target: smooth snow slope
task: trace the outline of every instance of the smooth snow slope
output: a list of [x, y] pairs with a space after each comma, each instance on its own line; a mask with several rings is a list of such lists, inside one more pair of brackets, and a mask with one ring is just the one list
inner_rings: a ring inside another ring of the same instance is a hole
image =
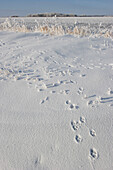
[[20, 33], [0, 32], [0, 135], [0, 170], [83, 170], [113, 170], [113, 85], [113, 43], [112, 39], [105, 38], [101, 37], [93, 38], [84, 37], [86, 38], [74, 37], [69, 35], [53, 37], [37, 33]]

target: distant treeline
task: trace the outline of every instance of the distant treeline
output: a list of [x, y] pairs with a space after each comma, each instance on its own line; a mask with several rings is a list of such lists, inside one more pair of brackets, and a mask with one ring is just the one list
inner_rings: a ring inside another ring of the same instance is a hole
[[30, 14], [26, 16], [29, 17], [77, 17], [77, 15], [73, 14], [69, 14], [55, 13], [43, 13], [41, 14]]
[[[109, 17], [111, 16], [101, 15], [83, 15], [69, 14], [55, 13], [43, 13], [39, 14], [30, 14], [25, 17]], [[10, 17], [20, 17], [15, 15], [13, 16]], [[113, 17], [112, 15], [111, 17]]]

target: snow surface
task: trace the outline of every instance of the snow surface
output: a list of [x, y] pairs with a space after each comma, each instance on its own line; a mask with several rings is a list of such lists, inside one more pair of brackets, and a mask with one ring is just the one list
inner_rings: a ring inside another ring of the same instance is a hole
[[[0, 33], [0, 135], [0, 170], [83, 170], [113, 170], [113, 85], [113, 41], [112, 37], [108, 38], [101, 36], [87, 36], [85, 37], [69, 35], [55, 36], [39, 33], [29, 33], [2, 31]], [[111, 24], [109, 28], [113, 28]], [[92, 23], [92, 18], [89, 19]]]

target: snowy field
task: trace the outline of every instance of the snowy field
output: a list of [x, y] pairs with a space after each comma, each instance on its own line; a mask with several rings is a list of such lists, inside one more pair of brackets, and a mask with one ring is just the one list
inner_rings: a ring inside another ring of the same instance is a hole
[[40, 32], [51, 35], [71, 35], [90, 36], [99, 37], [97, 36], [112, 37], [113, 39], [113, 17], [87, 17], [83, 18], [85, 17], [61, 18], [54, 18], [56, 17], [50, 18], [29, 18], [25, 17], [23, 18], [1, 18], [0, 21], [0, 30], [12, 31], [19, 32]]
[[0, 170], [113, 170], [113, 18], [108, 17], [104, 18], [30, 18], [19, 18], [15, 19], [7, 18], [0, 18], [0, 135]]

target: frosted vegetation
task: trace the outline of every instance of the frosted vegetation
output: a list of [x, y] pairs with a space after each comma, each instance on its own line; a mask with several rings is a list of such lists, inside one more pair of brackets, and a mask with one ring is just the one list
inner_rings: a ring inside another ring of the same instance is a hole
[[1, 18], [0, 21], [0, 30], [5, 31], [24, 32], [40, 32], [51, 35], [66, 35], [92, 36], [96, 37], [100, 36], [109, 37], [113, 38], [113, 17], [100, 17], [84, 18], [80, 17], [74, 18], [76, 17], [68, 18], [61, 18], [54, 17], [50, 18]]

